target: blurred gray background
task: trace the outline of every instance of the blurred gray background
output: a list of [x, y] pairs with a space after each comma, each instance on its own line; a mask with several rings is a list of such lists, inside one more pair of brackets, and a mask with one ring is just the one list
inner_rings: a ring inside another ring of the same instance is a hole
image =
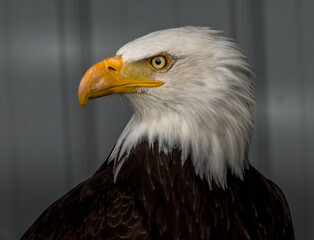
[[77, 98], [77, 88], [82, 75], [91, 65], [114, 54], [119, 47], [130, 40], [155, 30], [186, 25], [210, 26], [224, 31], [227, 36], [234, 38], [245, 52], [254, 68], [257, 76], [255, 84], [258, 106], [255, 113], [255, 130], [251, 151], [251, 161], [262, 173], [276, 182], [284, 191], [291, 207], [297, 239], [314, 239], [314, 160], [314, 78], [314, 0], [276, 0], [260, 1], [233, 0], [147, 1], [141, 0], [131, 1], [113, 0], [109, 1], [57, 0], [1, 0], [0, 11], [0, 185], [0, 239], [17, 239], [46, 207], [94, 172], [106, 158], [131, 115], [131, 109], [116, 96], [89, 101], [84, 111], [80, 109]]

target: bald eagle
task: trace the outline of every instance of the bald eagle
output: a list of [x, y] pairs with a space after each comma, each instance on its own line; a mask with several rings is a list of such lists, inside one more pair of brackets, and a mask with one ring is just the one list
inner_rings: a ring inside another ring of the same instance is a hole
[[179, 239], [294, 239], [294, 231], [288, 205], [284, 195], [278, 186], [266, 178], [249, 164], [248, 153], [253, 126], [252, 110], [255, 104], [252, 82], [252, 70], [236, 44], [222, 36], [220, 32], [204, 27], [182, 27], [154, 32], [130, 42], [119, 49], [115, 56], [106, 59], [94, 65], [86, 72], [81, 81], [78, 92], [80, 106], [84, 108], [86, 100], [112, 94], [119, 94], [131, 104], [134, 113], [121, 135], [108, 158], [92, 177], [81, 183], [46, 209], [21, 238], [23, 239]]

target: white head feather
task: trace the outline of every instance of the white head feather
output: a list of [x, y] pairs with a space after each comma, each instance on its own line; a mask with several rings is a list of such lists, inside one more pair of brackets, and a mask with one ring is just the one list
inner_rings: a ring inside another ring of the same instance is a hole
[[129, 153], [141, 140], [147, 140], [152, 145], [157, 139], [161, 151], [168, 152], [175, 148], [182, 150], [182, 164], [190, 155], [197, 175], [206, 178], [210, 184], [212, 180], [222, 187], [226, 185], [228, 168], [234, 174], [242, 178], [244, 169], [248, 167], [248, 149], [253, 128], [252, 109], [255, 103], [251, 78], [252, 73], [246, 59], [235, 44], [224, 37], [217, 31], [203, 27], [183, 27], [154, 32], [128, 43], [118, 50], [117, 55], [121, 55], [124, 62], [132, 62], [162, 53], [168, 54], [173, 60], [173, 64], [168, 70], [155, 73], [154, 79], [164, 82], [162, 86], [151, 88], [143, 88], [139, 90], [142, 94], [122, 94], [133, 106], [134, 114], [121, 135], [112, 153], [109, 161], [117, 161], [118, 165], [115, 171], [115, 177], [124, 161], [119, 161], [122, 156]]

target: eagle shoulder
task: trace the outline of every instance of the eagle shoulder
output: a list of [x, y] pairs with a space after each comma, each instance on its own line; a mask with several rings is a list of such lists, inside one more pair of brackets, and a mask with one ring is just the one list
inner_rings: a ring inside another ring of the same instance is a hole
[[133, 193], [113, 184], [112, 164], [104, 164], [94, 175], [77, 186], [46, 209], [38, 218], [22, 237], [21, 240], [44, 239], [46, 240], [59, 239], [146, 239], [147, 231], [144, 225], [143, 217], [141, 215], [136, 206]]

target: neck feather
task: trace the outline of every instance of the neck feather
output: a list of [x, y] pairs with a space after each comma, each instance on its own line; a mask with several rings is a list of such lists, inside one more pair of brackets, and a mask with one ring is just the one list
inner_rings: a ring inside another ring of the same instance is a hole
[[[115, 174], [116, 178], [123, 163], [123, 157], [128, 155], [135, 147], [143, 141], [147, 141], [151, 147], [158, 141], [159, 152], [170, 153], [174, 150], [180, 150], [181, 154], [182, 164], [190, 157], [194, 166], [196, 175], [206, 179], [210, 185], [212, 181], [223, 187], [227, 184], [227, 172], [230, 171], [235, 175], [242, 179], [244, 170], [249, 166], [248, 156], [248, 149], [252, 127], [252, 118], [250, 109], [244, 110], [239, 108], [238, 111], [245, 111], [240, 114], [233, 109], [233, 111], [220, 111], [218, 115], [213, 109], [202, 110], [201, 113], [196, 111], [181, 111], [177, 109], [170, 109], [166, 106], [153, 106], [160, 103], [154, 99], [148, 100], [147, 95], [145, 98], [145, 104], [139, 98], [135, 101], [132, 95], [132, 101], [135, 114], [131, 118], [121, 135], [109, 159], [116, 163]], [[137, 109], [136, 101], [141, 101]], [[159, 108], [159, 113], [155, 110]], [[201, 109], [199, 108], [189, 108], [192, 109]]]

